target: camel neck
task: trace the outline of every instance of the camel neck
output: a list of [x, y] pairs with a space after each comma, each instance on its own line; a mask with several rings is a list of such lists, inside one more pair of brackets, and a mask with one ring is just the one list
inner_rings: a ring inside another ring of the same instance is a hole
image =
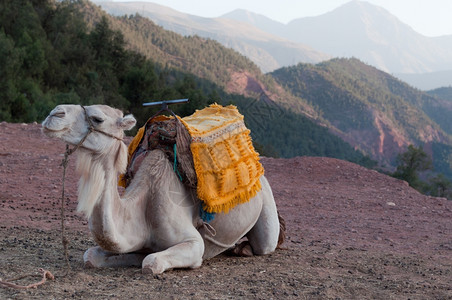
[[115, 168], [114, 156], [115, 158], [117, 156], [111, 148], [110, 153], [94, 154], [82, 149], [78, 152], [77, 163], [77, 172], [80, 176], [78, 192], [78, 202], [77, 211], [84, 213], [88, 219], [91, 215], [95, 206], [98, 205], [101, 198], [106, 193], [106, 189], [111, 182], [118, 172]]
[[126, 148], [121, 145], [103, 154], [98, 155], [94, 155], [86, 151], [82, 151], [78, 154], [77, 169], [80, 174], [78, 206], [78, 210], [84, 213], [88, 217], [91, 231], [97, 243], [104, 249], [115, 252], [123, 252], [133, 250], [140, 247], [138, 240], [140, 239], [129, 233], [134, 230], [135, 226], [143, 226], [143, 221], [138, 218], [133, 218], [133, 216], [142, 215], [136, 211], [141, 209], [135, 200], [141, 197], [131, 194], [127, 197], [136, 199], [121, 199], [117, 187], [118, 170], [117, 163], [118, 159], [126, 153], [119, 153], [119, 151], [126, 151]]

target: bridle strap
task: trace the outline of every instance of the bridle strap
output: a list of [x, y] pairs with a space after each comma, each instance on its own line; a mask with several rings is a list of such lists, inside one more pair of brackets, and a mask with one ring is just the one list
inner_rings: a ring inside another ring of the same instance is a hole
[[89, 131], [83, 140], [91, 133], [93, 132], [97, 132], [112, 138], [116, 139], [120, 141], [123, 141], [123, 138], [119, 138], [109, 133], [96, 129], [93, 124], [87, 113], [86, 109], [82, 104], [81, 106], [84, 111], [85, 117], [89, 125]]
[[80, 105], [82, 108], [84, 112], [85, 118], [87, 121], [89, 126], [87, 134], [82, 138], [78, 144], [74, 146], [71, 150], [67, 144], [66, 151], [66, 155], [70, 155], [74, 153], [79, 147], [81, 147], [84, 142], [91, 133], [96, 132], [100, 133], [104, 135], [115, 139], [119, 141], [123, 141], [123, 138], [119, 138], [113, 135], [103, 131], [96, 129], [93, 124], [87, 113], [86, 108], [82, 105]]

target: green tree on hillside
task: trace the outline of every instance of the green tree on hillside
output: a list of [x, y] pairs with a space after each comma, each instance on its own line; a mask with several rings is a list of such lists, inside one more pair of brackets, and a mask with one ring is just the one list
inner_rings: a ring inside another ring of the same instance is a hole
[[393, 176], [393, 177], [407, 181], [409, 185], [419, 190], [423, 189], [423, 184], [419, 177], [420, 172], [428, 170], [432, 168], [432, 161], [430, 157], [425, 153], [421, 147], [416, 147], [412, 145], [409, 145], [407, 151], [403, 153], [398, 155], [397, 159], [398, 163], [397, 168]]
[[444, 197], [450, 199], [452, 199], [452, 182], [447, 179], [443, 174], [439, 174], [429, 180], [430, 184], [429, 189], [432, 196], [440, 197]]

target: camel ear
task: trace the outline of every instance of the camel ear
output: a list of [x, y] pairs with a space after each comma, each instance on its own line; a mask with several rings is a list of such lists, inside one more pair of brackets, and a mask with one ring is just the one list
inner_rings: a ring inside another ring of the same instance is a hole
[[119, 126], [124, 130], [128, 130], [132, 129], [135, 125], [136, 123], [136, 119], [132, 116], [134, 115], [126, 115], [126, 116], [119, 120]]

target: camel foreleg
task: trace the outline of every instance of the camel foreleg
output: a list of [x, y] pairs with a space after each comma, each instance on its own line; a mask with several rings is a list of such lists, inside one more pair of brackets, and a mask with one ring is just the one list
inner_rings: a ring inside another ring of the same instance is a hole
[[201, 266], [204, 249], [204, 244], [201, 238], [196, 240], [186, 241], [175, 245], [163, 251], [150, 254], [143, 260], [142, 265], [143, 273], [160, 274], [167, 270], [175, 268], [197, 268]]

